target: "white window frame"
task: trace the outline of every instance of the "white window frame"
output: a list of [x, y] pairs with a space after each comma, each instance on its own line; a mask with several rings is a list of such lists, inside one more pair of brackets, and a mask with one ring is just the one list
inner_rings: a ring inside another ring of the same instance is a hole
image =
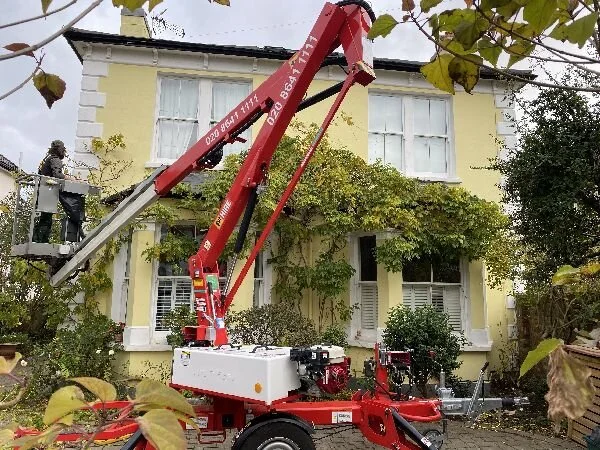
[[[374, 236], [377, 242], [381, 237], [379, 233], [367, 232], [362, 233], [354, 233], [348, 236], [349, 253], [351, 264], [355, 271], [349, 282], [349, 296], [350, 306], [355, 306], [349, 326], [347, 328], [349, 345], [361, 347], [372, 347], [378, 340], [381, 334], [382, 328], [380, 328], [378, 322], [376, 329], [362, 329], [362, 322], [361, 293], [361, 285], [366, 283], [378, 285], [380, 280], [373, 282], [364, 282], [360, 280], [360, 248], [359, 241], [360, 237], [370, 236]], [[380, 304], [378, 297], [377, 305], [378, 317]]]
[[[184, 74], [170, 73], [159, 73], [157, 76], [157, 83], [154, 120], [154, 133], [151, 157], [151, 161], [146, 166], [155, 167], [165, 164], [170, 166], [176, 159], [164, 158], [159, 158], [158, 154], [159, 148], [159, 129], [158, 124], [160, 119], [169, 119], [165, 117], [160, 117], [160, 104], [162, 80], [169, 78], [173, 78], [193, 80], [198, 82], [198, 102], [196, 118], [195, 122], [198, 122], [197, 133], [198, 131], [197, 139], [199, 139], [207, 133], [221, 118], [212, 118], [213, 107], [212, 88], [213, 82], [224, 82], [234, 84], [246, 85], [250, 95], [253, 85], [253, 80], [249, 78], [206, 77], [198, 77]], [[247, 130], [248, 136], [247, 146], [250, 146], [252, 142], [252, 133], [251, 128]], [[217, 169], [222, 169], [222, 162], [214, 168]]]
[[[152, 269], [151, 292], [151, 305], [150, 323], [151, 343], [154, 345], [163, 345], [167, 344], [166, 337], [170, 332], [156, 329], [158, 293], [159, 282], [161, 279], [182, 280], [188, 280], [191, 286], [192, 280], [188, 275], [158, 276], [159, 265], [158, 261], [154, 259]], [[273, 277], [272, 265], [266, 263], [271, 254], [267, 244], [261, 250], [267, 252], [267, 257], [263, 259], [265, 266], [263, 266], [263, 297], [266, 304], [271, 302], [272, 279]], [[162, 224], [156, 224], [154, 232], [154, 243], [160, 243], [161, 235]], [[221, 286], [226, 282], [227, 273], [220, 273], [219, 282]], [[194, 298], [192, 289], [190, 297], [190, 308], [194, 308]], [[182, 221], [175, 224], [182, 226], [191, 225], [190, 222]]]
[[111, 320], [120, 323], [125, 323], [128, 300], [128, 292], [129, 286], [132, 243], [133, 235], [131, 235], [128, 241], [122, 244], [114, 258], [113, 265], [113, 277], [111, 299]]
[[[402, 118], [403, 124], [401, 133], [390, 133], [372, 132], [368, 130], [368, 134], [385, 134], [402, 136], [403, 142], [402, 168], [396, 168], [406, 176], [420, 179], [428, 181], [441, 181], [456, 182], [456, 157], [454, 141], [453, 100], [451, 96], [414, 93], [375, 89], [370, 89], [368, 95], [395, 97], [399, 98], [402, 103]], [[415, 137], [442, 137], [447, 139], [446, 164], [447, 170], [446, 174], [430, 172], [416, 172], [414, 169], [414, 162], [413, 143]], [[446, 135], [414, 135], [414, 123], [413, 119], [414, 115], [414, 98], [428, 99], [437, 101], [444, 100], [446, 108]], [[372, 159], [368, 156], [369, 161]]]
[[[268, 261], [271, 257], [271, 251], [268, 245], [264, 245], [260, 252], [262, 265], [262, 277], [260, 278], [253, 277], [253, 306], [263, 306], [272, 303], [272, 264], [268, 264]], [[258, 294], [258, 302], [255, 301], [257, 295], [256, 288], [256, 283], [259, 282], [260, 286]]]
[[[406, 282], [403, 280], [402, 285], [403, 291], [405, 286], [428, 286], [430, 287], [459, 286], [459, 294], [461, 313], [460, 324], [461, 322], [461, 330], [455, 330], [455, 334], [463, 333], [466, 338], [470, 335], [470, 306], [469, 285], [470, 281], [469, 274], [469, 262], [465, 259], [461, 259], [459, 262], [460, 278], [460, 283], [428, 282]], [[433, 268], [431, 268], [431, 273], [433, 273]], [[402, 297], [404, 293], [402, 292]]]

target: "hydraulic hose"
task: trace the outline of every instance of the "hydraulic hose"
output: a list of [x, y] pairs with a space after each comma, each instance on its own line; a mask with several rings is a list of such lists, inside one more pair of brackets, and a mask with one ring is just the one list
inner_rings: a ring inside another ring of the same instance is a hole
[[340, 6], [355, 5], [359, 6], [365, 10], [369, 16], [372, 22], [372, 23], [376, 21], [376, 16], [368, 2], [364, 0], [341, 0], [336, 3], [337, 6]]

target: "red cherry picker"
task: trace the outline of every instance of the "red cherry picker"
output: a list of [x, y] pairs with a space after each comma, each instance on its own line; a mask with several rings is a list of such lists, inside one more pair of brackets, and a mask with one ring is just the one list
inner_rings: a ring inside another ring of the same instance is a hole
[[[527, 403], [527, 399], [494, 399], [481, 397], [484, 367], [472, 398], [457, 398], [441, 383], [438, 400], [418, 399], [394, 393], [389, 379], [410, 371], [410, 352], [375, 347], [374, 358], [365, 365], [376, 379], [373, 391], [357, 391], [349, 401], [310, 401], [315, 392], [334, 394], [347, 387], [351, 363], [341, 347], [323, 345], [304, 348], [235, 345], [229, 342], [225, 324], [225, 316], [244, 278], [283, 209], [346, 95], [355, 84], [367, 87], [375, 78], [370, 40], [366, 37], [375, 16], [365, 0], [344, 0], [337, 3], [326, 3], [302, 47], [261, 85], [170, 166], [159, 168], [80, 242], [59, 244], [33, 243], [30, 234], [18, 242], [16, 228], [12, 255], [49, 261], [56, 269], [51, 277], [52, 284], [57, 285], [73, 275], [105, 243], [149, 205], [167, 194], [191, 172], [212, 169], [221, 159], [224, 146], [241, 139], [239, 135], [262, 117], [264, 122], [197, 253], [188, 260], [198, 325], [185, 328], [186, 346], [174, 350], [172, 387], [195, 392], [211, 400], [209, 404], [195, 409], [205, 436], [224, 435], [227, 429], [238, 429], [232, 448], [240, 450], [309, 450], [315, 448], [311, 435], [315, 425], [351, 425], [358, 428], [369, 441], [387, 448], [406, 450], [440, 448], [439, 432], [420, 433], [411, 423], [439, 422], [443, 415], [465, 414], [472, 417], [482, 410]], [[297, 112], [334, 95], [334, 102], [233, 285], [220, 291], [218, 259], [235, 228], [239, 225], [236, 253], [240, 253], [262, 188], [266, 183], [273, 154], [291, 120]], [[23, 182], [34, 186], [38, 200], [31, 215], [32, 223], [37, 211], [55, 211], [59, 191], [87, 193], [85, 183], [36, 177]], [[309, 98], [304, 98], [310, 84], [328, 56], [342, 46], [348, 68], [345, 80]], [[137, 431], [124, 448], [140, 448], [143, 437]]]

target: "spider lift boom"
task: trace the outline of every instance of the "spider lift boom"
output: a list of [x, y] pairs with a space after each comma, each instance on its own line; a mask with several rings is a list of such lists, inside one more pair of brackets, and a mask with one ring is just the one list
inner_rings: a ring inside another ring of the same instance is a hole
[[[350, 359], [345, 356], [342, 348], [326, 345], [303, 348], [257, 346], [248, 348], [229, 344], [224, 321], [225, 315], [242, 281], [293, 191], [349, 89], [357, 83], [365, 87], [376, 78], [367, 34], [375, 17], [369, 5], [363, 0], [343, 0], [336, 4], [326, 3], [303, 46], [272, 75], [169, 167], [161, 167], [142, 183], [80, 243], [61, 251], [67, 261], [50, 279], [55, 286], [69, 278], [112, 237], [149, 205], [168, 193], [191, 172], [213, 168], [221, 159], [223, 146], [241, 139], [239, 135], [264, 115], [265, 120], [197, 253], [189, 259], [189, 272], [192, 279], [197, 325], [183, 330], [187, 346], [174, 350], [172, 387], [196, 392], [212, 399], [211, 404], [196, 410], [206, 430], [222, 433], [229, 428], [240, 428], [233, 449], [250, 450], [272, 448], [315, 449], [309, 435], [313, 425], [347, 424], [357, 426], [366, 438], [377, 444], [396, 450], [438, 448], [408, 422], [439, 422], [442, 412], [449, 414], [465, 413], [472, 417], [475, 412], [504, 405], [527, 404], [527, 399], [480, 399], [478, 388], [472, 398], [458, 399], [442, 385], [439, 400], [422, 400], [391, 392], [389, 380], [410, 372], [410, 353], [405, 351], [389, 351], [376, 345], [374, 358], [366, 368], [373, 372], [377, 387], [371, 392], [357, 391], [349, 401], [302, 401], [316, 392], [337, 393], [346, 388], [350, 371]], [[262, 232], [240, 274], [228, 293], [229, 277], [223, 294], [218, 285], [219, 271], [217, 261], [236, 226], [240, 223], [235, 252], [240, 253], [261, 188], [265, 185], [273, 154], [295, 113], [317, 102], [337, 94], [328, 113]], [[344, 81], [303, 101], [311, 82], [327, 57], [341, 45], [349, 68]], [[13, 249], [13, 254], [36, 257], [26, 246]], [[255, 417], [247, 424], [248, 413]]]

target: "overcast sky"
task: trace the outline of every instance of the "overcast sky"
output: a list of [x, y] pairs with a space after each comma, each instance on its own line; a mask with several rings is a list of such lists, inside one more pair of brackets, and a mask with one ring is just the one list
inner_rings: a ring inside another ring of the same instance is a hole
[[[228, 8], [209, 3], [205, 0], [166, 0], [152, 12], [167, 10], [163, 16], [186, 31], [185, 41], [219, 44], [266, 46], [277, 46], [295, 49], [303, 42], [324, 4], [324, 0], [231, 0], [232, 6]], [[18, 165], [21, 151], [23, 169], [30, 171], [36, 167], [52, 140], [61, 138], [69, 148], [73, 148], [81, 77], [81, 64], [64, 38], [60, 37], [44, 48], [45, 57], [43, 66], [47, 73], [56, 73], [67, 82], [66, 95], [49, 110], [31, 83], [5, 100], [0, 101], [0, 152]], [[45, 19], [6, 29], [0, 29], [0, 46], [15, 42], [35, 43], [56, 31], [90, 4], [92, 0], [80, 0], [75, 6]], [[376, 40], [375, 56], [415, 60], [428, 60], [433, 53], [433, 47], [424, 40], [412, 26], [405, 25], [398, 27], [386, 40]], [[118, 34], [121, 12], [113, 6], [111, 0], [105, 0], [102, 4], [80, 22], [78, 28]], [[4, 93], [18, 84], [30, 74], [34, 67], [33, 59], [23, 56], [0, 63], [0, 93]], [[3, 8], [0, 25], [41, 13], [40, 0], [19, 0], [10, 2], [11, 8]], [[372, 4], [377, 15], [389, 12], [400, 18], [402, 14], [400, 0], [374, 0]], [[172, 33], [164, 33], [156, 37], [182, 40]], [[54, 0], [52, 8], [68, 2], [65, 0]]]

